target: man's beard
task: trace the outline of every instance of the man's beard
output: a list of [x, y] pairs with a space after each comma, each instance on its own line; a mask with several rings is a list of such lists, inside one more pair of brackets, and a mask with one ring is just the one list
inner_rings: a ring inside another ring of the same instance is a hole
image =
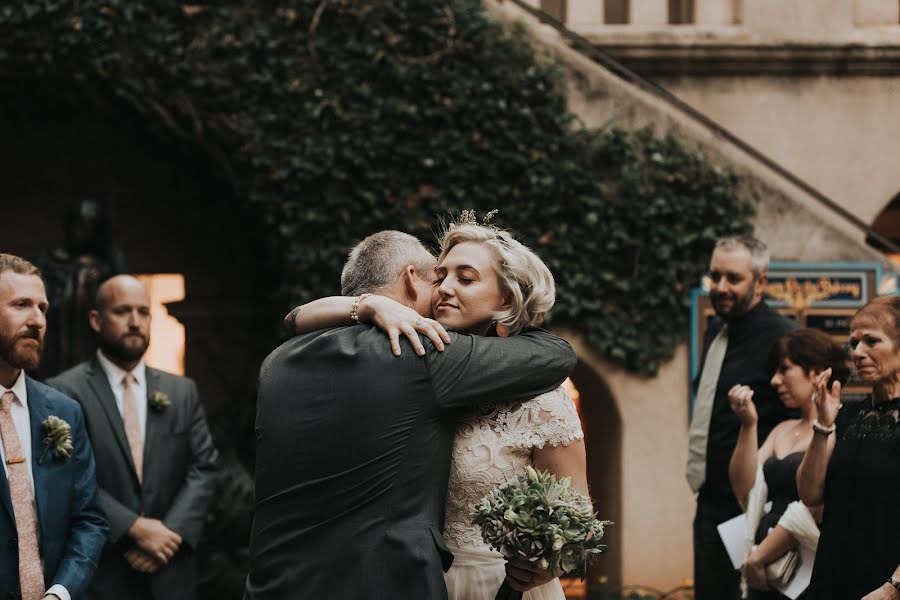
[[725, 320], [732, 320], [743, 316], [750, 310], [750, 306], [753, 301], [756, 287], [755, 281], [754, 283], [745, 295], [740, 297], [734, 297], [731, 307], [727, 311], [723, 311], [719, 305], [720, 294], [713, 292], [711, 294], [711, 300], [715, 311], [717, 315]]
[[125, 336], [119, 338], [114, 340], [100, 339], [100, 349], [107, 357], [127, 362], [136, 361], [141, 359], [145, 353], [149, 345], [149, 338], [140, 334], [131, 334], [134, 335], [141, 335], [143, 343], [138, 346], [130, 346], [125, 344]]
[[[43, 337], [39, 331], [29, 331], [28, 333], [17, 335], [10, 337], [0, 337], [0, 358], [15, 369], [24, 369], [27, 371], [32, 371], [38, 368], [40, 361], [44, 345], [44, 341]], [[33, 339], [38, 342], [38, 346], [25, 349], [17, 348], [18, 342], [24, 339]]]

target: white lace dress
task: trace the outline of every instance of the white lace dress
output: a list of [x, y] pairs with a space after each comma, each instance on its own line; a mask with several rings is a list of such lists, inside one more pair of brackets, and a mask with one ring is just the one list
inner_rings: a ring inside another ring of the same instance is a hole
[[[484, 415], [466, 420], [458, 427], [452, 455], [444, 533], [445, 542], [455, 556], [453, 564], [445, 576], [449, 600], [493, 600], [505, 576], [505, 560], [482, 541], [479, 527], [472, 524], [470, 515], [475, 505], [496, 486], [522, 473], [527, 465], [532, 464], [532, 451], [545, 445], [566, 445], [583, 438], [579, 418], [573, 402], [562, 387], [520, 404], [501, 406]], [[523, 600], [565, 600], [559, 579], [555, 580], [526, 592]]]

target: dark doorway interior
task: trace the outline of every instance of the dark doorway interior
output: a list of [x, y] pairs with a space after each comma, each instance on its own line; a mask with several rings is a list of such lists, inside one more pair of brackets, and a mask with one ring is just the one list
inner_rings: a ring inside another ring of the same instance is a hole
[[[56, 82], [0, 79], [0, 186], [3, 220], [0, 249], [34, 260], [43, 252], [63, 246], [63, 214], [72, 201], [86, 197], [98, 198], [107, 204], [112, 237], [121, 249], [128, 273], [174, 273], [184, 275], [186, 300], [168, 308], [185, 326], [185, 373], [196, 380], [207, 411], [212, 418], [235, 409], [251, 414], [259, 364], [275, 341], [281, 306], [271, 306], [279, 270], [266, 249], [258, 219], [241, 204], [232, 189], [201, 154], [186, 143], [177, 143], [151, 128], [151, 122], [114, 98], [83, 93], [75, 86]], [[229, 440], [228, 445], [246, 446], [248, 451], [253, 439]]]
[[622, 519], [622, 433], [621, 418], [616, 408], [614, 399], [608, 387], [598, 373], [580, 361], [572, 374], [572, 381], [580, 393], [579, 410], [585, 435], [588, 479], [595, 510], [600, 518], [616, 523], [607, 528], [605, 535], [608, 553], [600, 557], [590, 570], [586, 581], [589, 592], [599, 584], [601, 579], [605, 579], [607, 588], [617, 589], [621, 586], [622, 560]]

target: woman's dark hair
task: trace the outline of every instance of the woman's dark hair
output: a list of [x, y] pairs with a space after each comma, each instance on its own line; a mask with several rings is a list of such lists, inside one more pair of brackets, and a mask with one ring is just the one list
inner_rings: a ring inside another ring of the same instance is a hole
[[768, 362], [769, 373], [774, 374], [785, 357], [808, 373], [813, 370], [823, 371], [828, 368], [832, 368], [832, 375], [828, 385], [830, 386], [834, 381], [839, 381], [843, 387], [850, 373], [848, 352], [823, 331], [810, 328], [792, 330], [778, 339], [769, 351]]

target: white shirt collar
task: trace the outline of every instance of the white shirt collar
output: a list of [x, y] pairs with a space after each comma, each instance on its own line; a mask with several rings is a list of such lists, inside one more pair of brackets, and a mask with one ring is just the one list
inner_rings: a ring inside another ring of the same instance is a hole
[[18, 399], [22, 406], [27, 408], [27, 391], [25, 374], [24, 370], [20, 370], [20, 373], [17, 379], [11, 388], [6, 388], [0, 384], [0, 396], [1, 396], [8, 391], [12, 391]]
[[[122, 369], [111, 361], [98, 348], [97, 356], [101, 366], [110, 382], [120, 386], [128, 372]], [[144, 388], [146, 381], [146, 364], [142, 358], [131, 372], [137, 381], [138, 385]]]

